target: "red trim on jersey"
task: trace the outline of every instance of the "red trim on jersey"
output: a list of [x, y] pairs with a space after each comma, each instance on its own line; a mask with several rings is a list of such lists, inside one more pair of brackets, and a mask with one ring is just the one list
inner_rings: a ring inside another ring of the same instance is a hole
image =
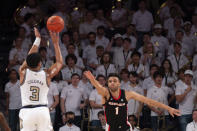
[[[128, 116], [127, 114], [127, 117], [126, 122], [129, 127], [130, 127], [130, 131], [132, 131], [132, 127], [128, 120]], [[128, 115], [128, 105], [127, 103], [127, 110], [126, 110]]]
[[116, 99], [116, 101], [120, 99], [121, 95], [121, 89], [118, 90], [120, 90], [119, 93], [119, 97], [117, 98], [115, 98], [112, 96], [115, 101]]
[[[107, 119], [105, 111], [106, 107], [105, 105], [104, 107], [104, 113], [106, 122], [107, 124]], [[106, 125], [109, 125], [108, 131], [110, 131], [110, 125], [108, 124]]]

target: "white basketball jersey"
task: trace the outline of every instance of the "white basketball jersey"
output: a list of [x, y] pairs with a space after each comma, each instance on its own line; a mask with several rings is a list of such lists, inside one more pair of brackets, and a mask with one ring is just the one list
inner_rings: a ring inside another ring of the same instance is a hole
[[22, 106], [31, 105], [41, 105], [39, 104], [47, 105], [48, 103], [47, 96], [49, 88], [48, 87], [47, 83], [46, 72], [43, 70], [37, 71], [33, 71], [29, 69], [26, 69], [26, 73], [25, 76], [24, 81], [20, 88], [21, 92]]

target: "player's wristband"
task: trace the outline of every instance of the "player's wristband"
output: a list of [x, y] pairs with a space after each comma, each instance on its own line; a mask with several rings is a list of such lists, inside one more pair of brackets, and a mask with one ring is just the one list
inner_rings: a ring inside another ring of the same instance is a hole
[[38, 47], [39, 47], [41, 41], [42, 40], [38, 37], [37, 36], [33, 44], [34, 45]]

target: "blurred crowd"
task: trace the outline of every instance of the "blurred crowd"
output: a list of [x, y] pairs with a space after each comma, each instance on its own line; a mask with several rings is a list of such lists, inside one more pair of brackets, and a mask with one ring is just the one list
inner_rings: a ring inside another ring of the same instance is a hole
[[[134, 131], [143, 130], [151, 130], [156, 131], [160, 128], [171, 131], [188, 131], [197, 130], [197, 117], [195, 112], [197, 99], [197, 6], [195, 1], [157, 0], [115, 0], [111, 1], [85, 0], [55, 0], [47, 1], [27, 0], [27, 3], [16, 10], [14, 16], [17, 31], [11, 48], [9, 54], [9, 60], [6, 70], [9, 75], [9, 80], [5, 85], [4, 89], [6, 97], [6, 106], [5, 115], [8, 117], [9, 125], [13, 131], [19, 130], [18, 122], [19, 123], [18, 113], [21, 105], [18, 71], [19, 67], [26, 58], [28, 52], [33, 43], [35, 38], [33, 31], [35, 26], [39, 29], [41, 36], [41, 42], [39, 52], [42, 58], [42, 68], [45, 69], [50, 67], [55, 61], [55, 55], [53, 45], [46, 26], [46, 22], [49, 17], [53, 15], [61, 16], [64, 20], [65, 24], [63, 31], [60, 34], [60, 46], [64, 62], [64, 66], [59, 74], [55, 76], [49, 88], [48, 99], [48, 105], [54, 130], [65, 131], [77, 131], [81, 130], [86, 131], [101, 131], [105, 129], [105, 118], [102, 103], [102, 98], [86, 78], [83, 72], [89, 70], [93, 73], [101, 85], [107, 88], [107, 76], [111, 73], [116, 73], [120, 75], [121, 81], [121, 88], [129, 91], [133, 91], [180, 110], [182, 116], [173, 118], [169, 116], [168, 112], [158, 109], [150, 107], [134, 100], [128, 101], [128, 119]], [[162, 84], [162, 88], [155, 87], [154, 73], [158, 71], [163, 74]], [[187, 126], [192, 120], [195, 127], [191, 125]]]

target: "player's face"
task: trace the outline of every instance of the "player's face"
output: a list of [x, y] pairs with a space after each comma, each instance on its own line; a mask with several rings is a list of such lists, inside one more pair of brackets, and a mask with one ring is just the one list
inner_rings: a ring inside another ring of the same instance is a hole
[[114, 92], [117, 91], [120, 86], [120, 82], [118, 78], [116, 77], [110, 77], [108, 80], [108, 86], [110, 90]]

